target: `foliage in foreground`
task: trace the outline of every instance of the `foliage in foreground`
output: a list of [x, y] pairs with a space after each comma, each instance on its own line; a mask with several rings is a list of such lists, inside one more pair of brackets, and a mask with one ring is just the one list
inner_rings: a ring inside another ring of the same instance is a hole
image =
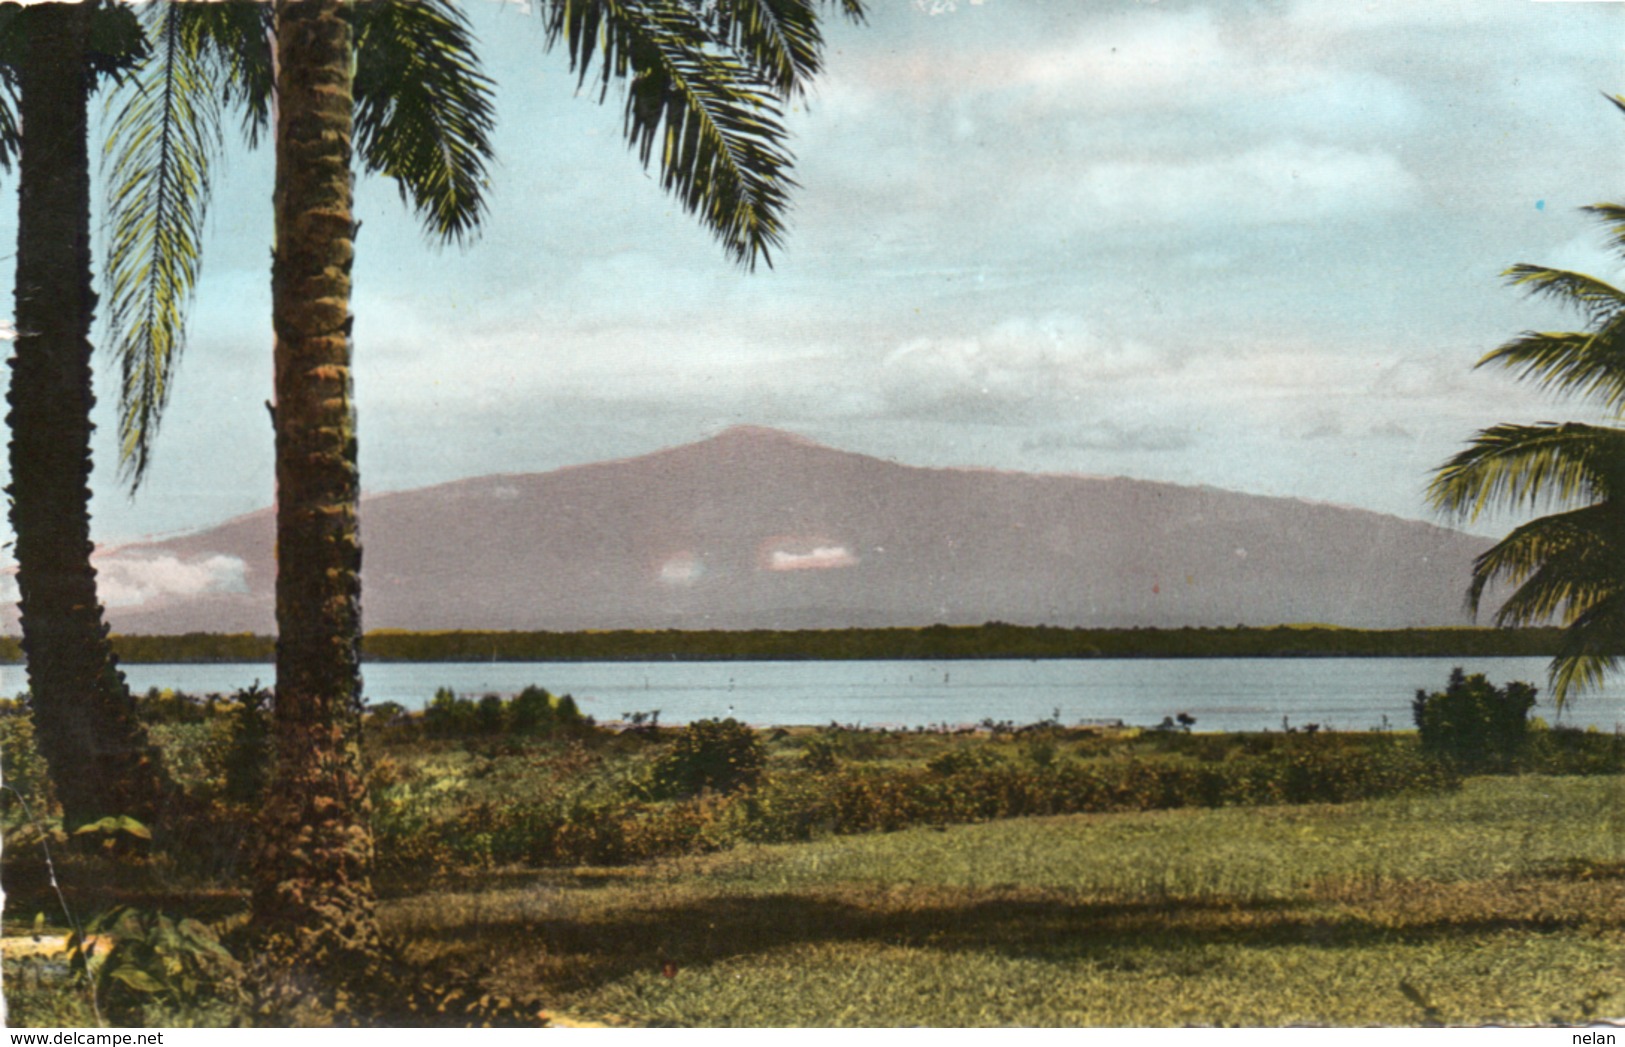
[[1625, 1013], [1625, 779], [1522, 777], [1472, 778], [1460, 791], [1341, 805], [1179, 810], [1031, 819], [764, 846], [635, 867], [475, 874], [385, 903], [381, 920], [419, 956], [489, 968], [492, 987], [531, 986], [567, 1012], [628, 1023], [715, 1026], [982, 1026], [1374, 1025], [1582, 1023]]
[[[815, 924], [862, 942], [892, 926], [923, 939], [938, 935], [925, 916], [874, 914], [871, 890], [824, 886], [824, 874], [884, 886], [886, 897], [933, 907], [963, 928], [957, 955], [974, 953], [1006, 923], [1020, 929], [1046, 910], [1048, 892], [1076, 883], [1074, 866], [1111, 874], [1088, 890], [1124, 893], [1140, 911], [1196, 896], [1261, 914], [1258, 904], [1346, 877], [1403, 908], [1412, 877], [1444, 881], [1478, 872], [1437, 863], [1463, 848], [1463, 832], [1492, 848], [1472, 855], [1477, 868], [1500, 876], [1544, 854], [1560, 895], [1606, 888], [1622, 856], [1537, 846], [1542, 833], [1575, 820], [1560, 800], [1581, 786], [1547, 778], [1505, 780], [1531, 803], [1494, 811], [1453, 799], [1460, 769], [1422, 753], [1417, 736], [1398, 733], [1270, 733], [1235, 735], [1069, 729], [1052, 722], [966, 734], [825, 728], [758, 732], [723, 723], [616, 731], [580, 723], [567, 730], [487, 732], [476, 719], [462, 737], [433, 736], [421, 717], [380, 709], [369, 721], [375, 829], [390, 891], [406, 896], [479, 876], [582, 877], [581, 883], [639, 883], [664, 875], [644, 859], [721, 862], [722, 873], [742, 867], [703, 852], [761, 855], [756, 842], [813, 841], [771, 853], [807, 855], [813, 866], [777, 864], [777, 890], [837, 892], [839, 906], [792, 900], [785, 911], [728, 903], [696, 929], [703, 907], [662, 932], [668, 948], [692, 948], [693, 934], [759, 935], [735, 924], [762, 920], [819, 990], [852, 989], [847, 973], [893, 963], [922, 977], [941, 954], [804, 937], [796, 927]], [[260, 735], [264, 692], [210, 699], [154, 691], [141, 704], [189, 801], [166, 850], [121, 857], [142, 866], [159, 894], [132, 900], [151, 922], [164, 910], [216, 921], [240, 908], [241, 852], [257, 789], [253, 774], [232, 773]], [[767, 1011], [729, 995], [737, 970], [719, 954], [715, 971], [687, 976], [684, 985], [715, 994], [695, 1013], [665, 978], [633, 972], [590, 997], [592, 1010], [625, 1012], [646, 1020], [835, 1024], [780, 1002]], [[1128, 964], [1256, 969], [1258, 951], [1205, 944], [1197, 915], [1139, 925], [1068, 902], [1030, 934], [1064, 933], [1099, 943], [1101, 932], [1066, 923], [1089, 914], [1138, 942]], [[1001, 1020], [1109, 1023], [1135, 1013], [1061, 1004], [1036, 992], [1051, 961], [1006, 957], [997, 971], [977, 963], [937, 985], [1004, 985], [1013, 994]], [[1536, 722], [1509, 771], [1613, 775], [1625, 768], [1625, 737], [1549, 728]], [[228, 979], [188, 1004], [114, 985], [132, 1022], [229, 1025], [264, 1020], [235, 1001]], [[0, 720], [3, 774], [61, 839], [25, 705], [5, 703]], [[49, 906], [35, 838], [10, 792], [2, 803], [12, 921]], [[88, 1023], [59, 982], [26, 965], [8, 969], [7, 993], [14, 1015], [46, 1026]], [[1195, 879], [1133, 841], [1163, 818], [1181, 825], [1186, 864], [1207, 854]], [[1051, 835], [1065, 822], [1002, 818], [1091, 811], [1089, 839], [1101, 856], [1083, 865]], [[1383, 828], [1368, 812], [1425, 809], [1439, 813], [1433, 841]], [[728, 767], [741, 756], [754, 773], [732, 781], [689, 779], [697, 793], [663, 789], [674, 768]], [[582, 950], [620, 948], [595, 942], [607, 928], [567, 908], [550, 926]], [[947, 1022], [951, 1008], [934, 1018], [858, 994], [849, 1013], [877, 1021]], [[983, 831], [1010, 868], [976, 872], [953, 842]], [[414, 961], [501, 968], [515, 958], [443, 956], [420, 940], [409, 949]], [[444, 1021], [447, 993], [415, 996], [409, 1022]], [[1618, 795], [1612, 827], [1594, 821], [1583, 832], [1619, 852]], [[1006, 898], [952, 898], [920, 885], [940, 881]], [[1289, 920], [1277, 926], [1289, 945], [1319, 933], [1315, 924]], [[69, 853], [67, 874], [82, 888], [96, 858]], [[1436, 982], [1416, 981], [1439, 1014], [1455, 1014]], [[1232, 1009], [1179, 1014], [1274, 1014], [1258, 998]], [[1225, 834], [1258, 836], [1257, 853], [1234, 854]], [[528, 995], [536, 988], [497, 980], [490, 999]], [[1489, 827], [1515, 821], [1518, 840], [1502, 840]], [[1187, 935], [1177, 954], [1161, 952], [1164, 935]], [[1566, 945], [1547, 960], [1590, 963]], [[1594, 789], [1619, 793], [1619, 778], [1598, 777]], [[319, 1008], [298, 1020], [340, 1021]], [[896, 846], [914, 865], [881, 858]], [[1420, 1021], [1414, 1004], [1411, 1009], [1387, 1021]], [[471, 1006], [487, 993], [455, 990]], [[1107, 967], [1099, 989], [1123, 973]], [[747, 977], [757, 994], [774, 991]]]

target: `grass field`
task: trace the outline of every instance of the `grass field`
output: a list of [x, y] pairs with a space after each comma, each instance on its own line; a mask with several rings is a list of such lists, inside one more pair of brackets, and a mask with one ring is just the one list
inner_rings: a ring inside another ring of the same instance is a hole
[[[1567, 1024], [1625, 1016], [1625, 740], [1592, 732], [1534, 732], [1514, 774], [1480, 775], [1426, 756], [1411, 733], [1210, 735], [1064, 728], [1053, 724], [965, 733], [864, 731], [838, 727], [752, 732], [737, 724], [622, 732], [581, 724], [524, 734], [487, 702], [382, 725], [370, 733], [372, 806], [385, 932], [421, 970], [470, 973], [487, 990], [592, 1022], [713, 1026], [1027, 1026]], [[241, 715], [163, 698], [155, 735], [191, 807], [162, 851], [63, 848], [57, 870], [81, 916], [126, 904], [241, 928], [257, 785], [241, 775]], [[5, 958], [5, 993], [12, 1025], [64, 1026], [94, 1023], [87, 997], [47, 958]], [[6, 934], [28, 937], [36, 911], [53, 923], [59, 910], [39, 849], [40, 826], [5, 805]], [[128, 1005], [119, 1021], [165, 1025], [244, 1023], [252, 1017], [236, 984], [216, 992], [203, 984], [187, 998]], [[0, 717], [6, 778], [40, 811], [53, 802], [26, 717]]]
[[484, 969], [494, 989], [539, 994], [565, 1012], [612, 1022], [744, 1026], [1200, 1025], [1573, 1023], [1625, 1012], [1625, 780], [1610, 778], [1480, 778], [1453, 794], [1336, 805], [1172, 811], [1025, 819], [768, 846], [628, 868], [495, 872], [445, 889], [393, 898], [383, 907], [387, 928], [419, 958]]

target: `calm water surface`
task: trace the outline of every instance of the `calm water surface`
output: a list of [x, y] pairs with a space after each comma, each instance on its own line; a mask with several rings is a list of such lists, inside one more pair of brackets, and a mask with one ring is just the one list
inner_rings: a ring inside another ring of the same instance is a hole
[[[922, 662], [367, 663], [364, 690], [370, 702], [393, 701], [421, 709], [440, 686], [465, 694], [514, 693], [531, 683], [574, 696], [584, 712], [603, 721], [658, 710], [663, 724], [730, 715], [754, 724], [849, 724], [903, 726], [976, 723], [986, 718], [1027, 723], [1058, 713], [1064, 723], [1116, 719], [1131, 725], [1154, 725], [1166, 716], [1186, 711], [1197, 718], [1196, 730], [1279, 730], [1284, 716], [1294, 727], [1310, 723], [1345, 730], [1413, 726], [1409, 702], [1418, 688], [1443, 689], [1453, 665], [1484, 673], [1497, 685], [1512, 679], [1532, 681], [1543, 689], [1535, 715], [1556, 719], [1545, 699], [1546, 658], [1416, 659], [1328, 659], [1010, 660]], [[270, 686], [275, 674], [270, 664], [181, 665], [143, 664], [124, 667], [133, 688], [173, 687], [196, 694], [229, 692], [257, 681]], [[1612, 731], [1625, 725], [1625, 686], [1577, 698], [1560, 722]], [[22, 666], [0, 666], [0, 693], [15, 694], [26, 687]]]

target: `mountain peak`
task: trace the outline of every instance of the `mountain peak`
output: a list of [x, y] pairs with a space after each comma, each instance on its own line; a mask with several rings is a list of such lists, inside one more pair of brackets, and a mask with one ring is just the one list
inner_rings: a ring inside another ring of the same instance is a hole
[[702, 443], [743, 444], [770, 444], [791, 445], [801, 447], [823, 447], [812, 439], [791, 432], [770, 427], [750, 424], [741, 424], [727, 427]]

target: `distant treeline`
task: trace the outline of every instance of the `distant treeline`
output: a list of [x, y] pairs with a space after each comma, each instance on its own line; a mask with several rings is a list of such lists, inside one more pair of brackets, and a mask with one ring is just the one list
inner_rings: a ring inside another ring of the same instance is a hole
[[[988, 623], [984, 625], [814, 630], [617, 630], [574, 632], [380, 631], [364, 637], [364, 658], [378, 662], [513, 661], [830, 660], [1302, 657], [1448, 657], [1549, 656], [1555, 652], [1560, 634], [1557, 628], [1530, 629], [1446, 628], [1368, 630], [1318, 626], [1191, 628], [1082, 629]], [[194, 633], [176, 636], [114, 636], [118, 656], [125, 662], [266, 662], [274, 659], [274, 639], [257, 635]], [[22, 661], [16, 638], [0, 636], [0, 662]]]

